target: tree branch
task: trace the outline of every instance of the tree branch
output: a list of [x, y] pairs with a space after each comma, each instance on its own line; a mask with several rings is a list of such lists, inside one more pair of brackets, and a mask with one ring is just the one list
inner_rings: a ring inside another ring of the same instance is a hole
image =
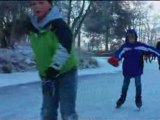
[[75, 18], [73, 22], [72, 27], [71, 28], [73, 32], [74, 30], [76, 25], [79, 20], [83, 14], [83, 13], [85, 6], [85, 0], [83, 0], [82, 8], [78, 16], [78, 17]]
[[67, 21], [68, 25], [70, 25], [70, 21], [72, 8], [72, 0], [69, 0], [69, 6], [68, 11], [68, 15], [67, 19], [68, 17]]
[[78, 34], [78, 33], [81, 28], [82, 24], [84, 20], [88, 14], [90, 10], [90, 8], [93, 2], [90, 2], [90, 3], [86, 11], [86, 12], [81, 19], [79, 23], [77, 28], [76, 29], [74, 33], [74, 40]]

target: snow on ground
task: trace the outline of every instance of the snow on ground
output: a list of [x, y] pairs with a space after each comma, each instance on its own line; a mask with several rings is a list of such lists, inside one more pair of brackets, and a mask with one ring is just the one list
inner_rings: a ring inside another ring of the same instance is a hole
[[123, 81], [123, 76], [121, 72], [110, 74], [112, 73], [108, 74], [96, 75], [91, 77], [85, 78], [85, 80], [79, 84], [78, 98], [77, 101], [78, 107], [77, 105], [78, 112], [81, 118], [81, 120], [160, 120], [160, 107], [159, 103], [160, 99], [160, 92], [159, 88], [160, 84], [160, 72], [158, 69], [158, 65], [156, 61], [151, 63], [145, 63], [144, 72], [142, 76], [142, 96], [143, 106], [141, 110], [140, 111], [136, 108], [135, 101], [135, 87], [134, 80], [132, 79], [130, 84], [127, 98], [125, 103], [122, 107], [121, 109], [115, 109], [116, 102], [120, 95], [122, 85]]
[[[11, 85], [22, 84], [33, 82], [40, 81], [40, 78], [38, 77], [38, 73], [37, 71], [31, 72], [21, 72], [6, 74], [0, 74], [0, 87], [9, 86]], [[113, 73], [117, 72], [121, 70], [121, 66], [117, 68], [112, 67], [112, 66], [107, 63], [107, 58], [103, 57], [100, 58], [96, 57], [95, 59], [97, 60], [100, 66], [99, 68], [91, 69], [87, 69], [79, 70], [78, 73], [80, 76], [85, 75], [101, 74], [106, 73]]]
[[33, 82], [39, 81], [40, 80], [38, 76], [38, 72], [16, 72], [18, 73], [4, 74], [0, 74], [0, 87], [8, 86], [13, 85], [23, 84]]
[[81, 70], [79, 71], [79, 75], [91, 75], [98, 74], [111, 73], [115, 73], [121, 71], [121, 64], [120, 66], [116, 68], [111, 66], [112, 65], [108, 64], [107, 59], [106, 57], [96, 57], [94, 58], [98, 61], [99, 67], [100, 68], [91, 69], [87, 69]]
[[[160, 107], [159, 103], [160, 99], [160, 92], [159, 88], [160, 84], [160, 72], [158, 69], [158, 65], [156, 61], [149, 63], [145, 63], [144, 72], [142, 76], [142, 93], [143, 107], [139, 112], [135, 105], [135, 89], [134, 80], [131, 80], [131, 84], [130, 84], [127, 98], [125, 103], [121, 109], [115, 109], [115, 104], [120, 94], [121, 89], [123, 80], [123, 76], [121, 72], [121, 67], [115, 68], [111, 66], [106, 63], [106, 58], [96, 58], [100, 63], [100, 68], [89, 70], [79, 71], [79, 76], [80, 74], [79, 81], [77, 99], [77, 110], [80, 120], [160, 120]], [[41, 97], [36, 88], [34, 91], [30, 90], [28, 93], [24, 94], [26, 96], [24, 100], [29, 101], [29, 103], [31, 99], [35, 99], [29, 104], [34, 104], [34, 107], [26, 105], [23, 102], [23, 96], [21, 96], [22, 101], [18, 102], [18, 105], [14, 104], [12, 108], [21, 112], [21, 115], [11, 110], [11, 116], [7, 116], [7, 110], [6, 113], [6, 118], [10, 117], [11, 118], [17, 116], [25, 115], [27, 120], [34, 120], [38, 117], [40, 111], [38, 111], [40, 106]], [[16, 73], [9, 75], [0, 75], [0, 78], [6, 78], [4, 80], [9, 82], [9, 79], [14, 81], [16, 79], [20, 81], [26, 79], [27, 82], [28, 79], [33, 80], [39, 80], [37, 76], [38, 76], [36, 72], [35, 73], [31, 72], [32, 73]], [[14, 108], [14, 106], [19, 106], [17, 105], [25, 107], [24, 111], [21, 111], [20, 107]], [[27, 119], [28, 116], [33, 116], [31, 117], [38, 116], [35, 118], [31, 119]], [[4, 95], [8, 100], [9, 92]], [[15, 93], [17, 97], [10, 97], [14, 100], [12, 102], [19, 96]], [[32, 97], [34, 96], [38, 96], [38, 100]], [[26, 94], [31, 96], [27, 99]], [[26, 86], [22, 86], [23, 89], [28, 89], [24, 87]], [[4, 119], [7, 120], [16, 120], [14, 119]], [[1, 80], [0, 84], [5, 82]], [[2, 101], [1, 104], [4, 104], [5, 101]], [[95, 75], [97, 69], [97, 73], [101, 73]], [[27, 113], [26, 110], [31, 110]], [[84, 74], [86, 76], [80, 76]], [[10, 108], [3, 106], [8, 109]], [[87, 75], [87, 73], [91, 75]], [[27, 92], [27, 90], [23, 92]], [[33, 87], [34, 89], [34, 84]], [[15, 119], [18, 120], [20, 119]]]

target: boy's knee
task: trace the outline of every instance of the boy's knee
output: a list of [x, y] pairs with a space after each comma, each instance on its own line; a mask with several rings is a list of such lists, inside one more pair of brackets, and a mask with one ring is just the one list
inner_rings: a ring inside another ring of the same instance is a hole
[[78, 120], [78, 116], [75, 112], [74, 114], [68, 115], [62, 115], [62, 120]]
[[43, 109], [41, 113], [41, 117], [42, 115], [41, 119], [44, 120], [57, 120], [57, 113], [56, 115], [52, 113], [53, 112], [47, 109]]
[[141, 87], [141, 82], [136, 82], [135, 86], [136, 84], [136, 87]]
[[74, 116], [78, 115], [76, 113], [75, 105], [76, 107], [75, 103], [76, 105], [75, 100], [76, 99], [71, 99], [73, 100], [70, 99], [66, 100], [64, 102], [64, 100], [60, 102], [60, 109], [63, 120], [78, 120], [74, 118], [77, 118]]
[[129, 80], [125, 80], [124, 82], [124, 86], [127, 87], [129, 86], [130, 81]]
[[141, 84], [141, 80], [140, 79], [136, 79], [135, 82], [136, 86], [140, 86]]

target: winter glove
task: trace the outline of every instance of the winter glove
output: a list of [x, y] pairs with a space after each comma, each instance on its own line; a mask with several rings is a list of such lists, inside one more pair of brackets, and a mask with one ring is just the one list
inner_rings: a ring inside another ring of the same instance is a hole
[[109, 62], [112, 66], [117, 67], [119, 66], [119, 61], [118, 60], [115, 56], [111, 56], [108, 60], [108, 64]]
[[59, 71], [53, 68], [54, 67], [50, 67], [46, 70], [45, 71], [46, 75], [46, 79], [51, 80], [58, 76], [59, 75]]

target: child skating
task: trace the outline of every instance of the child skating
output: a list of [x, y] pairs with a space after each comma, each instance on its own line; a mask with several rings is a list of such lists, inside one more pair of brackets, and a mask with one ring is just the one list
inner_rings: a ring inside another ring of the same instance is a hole
[[122, 88], [120, 97], [117, 101], [116, 104], [116, 108], [120, 108], [124, 103], [126, 99], [127, 95], [128, 88], [130, 83], [130, 79], [133, 78], [135, 79], [136, 94], [135, 97], [135, 103], [138, 108], [141, 108], [142, 104], [142, 89], [141, 80], [141, 76], [143, 73], [143, 56], [144, 52], [149, 52], [154, 55], [156, 56], [160, 56], [160, 51], [154, 48], [143, 43], [137, 41], [137, 34], [135, 30], [133, 29], [129, 29], [126, 33], [126, 40], [124, 44], [122, 45], [118, 51], [116, 51], [114, 55], [108, 59], [108, 62], [114, 66], [118, 66], [120, 64], [118, 63], [123, 57], [123, 64], [122, 66], [124, 79]]
[[35, 59], [41, 80], [42, 86], [41, 84], [42, 90], [42, 97], [41, 120], [58, 120], [58, 109], [60, 109], [61, 116], [62, 120], [78, 120], [78, 116], [76, 111], [76, 107], [77, 81], [77, 55], [75, 54], [75, 50], [73, 46], [73, 36], [70, 28], [64, 20], [62, 16], [58, 7], [56, 6], [54, 1], [50, 0], [30, 0], [31, 8], [33, 12], [33, 15], [30, 15], [29, 20], [25, 22], [24, 29], [27, 29], [28, 34], [31, 42], [31, 46], [35, 55]]

